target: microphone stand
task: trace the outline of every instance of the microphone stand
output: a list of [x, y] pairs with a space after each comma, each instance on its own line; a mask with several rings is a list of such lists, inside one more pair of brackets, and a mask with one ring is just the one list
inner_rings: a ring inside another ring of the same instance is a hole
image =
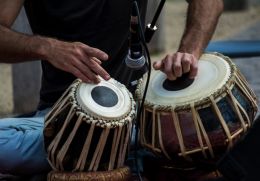
[[163, 8], [166, 0], [161, 0], [157, 9], [151, 23], [146, 26], [145, 35], [145, 40], [148, 44], [150, 42], [156, 30], [158, 29], [156, 25], [155, 25]]
[[[133, 93], [134, 90], [136, 85], [136, 78], [137, 80], [140, 75], [136, 75], [137, 71], [136, 71], [133, 69], [126, 67], [124, 60], [123, 63], [120, 65], [119, 66], [118, 70], [115, 75], [117, 76], [117, 80], [122, 83], [126, 85], [130, 90]], [[157, 29], [156, 23], [163, 8], [166, 0], [161, 0], [158, 6], [154, 16], [151, 23], [148, 24], [145, 29], [145, 32], [141, 32], [143, 31], [139, 29], [141, 28], [139, 25], [138, 29], [139, 28], [138, 36], [142, 37], [141, 38], [141, 41], [143, 44], [148, 43], [150, 42], [155, 32], [158, 28]], [[133, 7], [131, 8], [137, 8], [133, 11], [139, 11], [137, 0], [133, 0]], [[147, 59], [147, 50], [143, 53], [145, 53], [145, 59]], [[139, 18], [138, 23], [140, 26], [141, 24], [140, 19]], [[144, 35], [144, 40], [143, 42], [142, 35], [143, 33]], [[143, 72], [145, 72], [147, 69], [144, 68]], [[147, 63], [144, 64], [146, 64], [145, 66], [147, 67]], [[133, 13], [135, 14], [137, 12]]]
[[[144, 103], [147, 91], [150, 78], [151, 68], [151, 62], [148, 48], [146, 44], [147, 43], [149, 43], [154, 33], [157, 29], [155, 25], [158, 18], [165, 3], [165, 0], [161, 0], [159, 7], [158, 7], [154, 17], [153, 18], [152, 23], [147, 25], [147, 26], [144, 33], [141, 25], [142, 23], [140, 19], [140, 17], [138, 5], [137, 0], [133, 0], [133, 10], [136, 11], [137, 15], [138, 26], [137, 27], [138, 29], [137, 36], [140, 36], [140, 41], [143, 46], [146, 58], [145, 65], [143, 68], [145, 71], [148, 69], [147, 75], [147, 80], [144, 91], [143, 95], [143, 99], [140, 101], [140, 105], [137, 108], [137, 115], [135, 119], [135, 133], [133, 129], [133, 133], [135, 134], [134, 146], [134, 163], [139, 180], [142, 180], [140, 173], [137, 156], [138, 155], [137, 151], [138, 145], [138, 136], [141, 113], [144, 106]], [[135, 79], [139, 75], [136, 75], [137, 71], [141, 71], [139, 70], [132, 69], [126, 66], [125, 61], [123, 61], [123, 63], [118, 70], [117, 75], [118, 75], [118, 79], [119, 81], [124, 83], [130, 91], [130, 92], [134, 93], [135, 88], [137, 84], [137, 79]], [[133, 80], [132, 76], [133, 77], [134, 77], [134, 82]], [[135, 85], [132, 84], [134, 83]]]
[[141, 27], [141, 22], [138, 5], [136, 0], [133, 0], [129, 31], [128, 47], [128, 51], [126, 56], [124, 60], [117, 70], [115, 74], [116, 79], [120, 82], [126, 85], [126, 86], [130, 91], [133, 95], [138, 81], [143, 75], [147, 70], [146, 63], [146, 58], [144, 48], [144, 44], [142, 40], [143, 30], [142, 25]]

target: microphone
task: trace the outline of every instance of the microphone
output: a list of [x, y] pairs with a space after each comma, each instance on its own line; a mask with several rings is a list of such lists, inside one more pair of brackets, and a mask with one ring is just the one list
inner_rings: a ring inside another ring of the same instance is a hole
[[145, 58], [143, 54], [143, 48], [141, 42], [139, 28], [139, 23], [137, 11], [137, 10], [133, 3], [133, 5], [131, 14], [130, 25], [130, 31], [129, 46], [129, 50], [127, 55], [125, 59], [125, 64], [130, 68], [136, 70], [140, 69], [144, 66], [145, 62]]

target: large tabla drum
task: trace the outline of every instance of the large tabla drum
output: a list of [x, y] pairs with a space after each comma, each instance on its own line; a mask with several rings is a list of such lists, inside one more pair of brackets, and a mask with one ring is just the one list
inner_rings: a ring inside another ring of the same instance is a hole
[[[197, 163], [201, 164], [204, 163], [208, 165], [213, 163], [224, 153], [233, 146], [236, 141], [245, 133], [251, 125], [255, 117], [257, 110], [256, 96], [250, 88], [246, 80], [229, 58], [217, 53], [204, 53], [199, 61], [199, 68], [198, 75], [190, 85], [184, 88], [180, 89], [177, 81], [174, 81], [169, 84], [165, 74], [159, 71], [152, 71], [151, 78], [140, 122], [140, 141], [142, 146], [152, 152], [160, 158], [173, 163], [177, 167], [189, 167]], [[141, 100], [146, 82], [147, 74], [139, 82], [136, 92], [137, 99]]]
[[80, 180], [94, 179], [99, 180], [98, 178], [110, 180], [126, 180], [130, 173], [129, 168], [124, 166], [124, 163], [132, 127], [132, 122], [136, 113], [135, 102], [131, 94], [124, 85], [111, 78], [108, 82], [103, 80], [97, 85], [84, 83], [80, 80], [76, 79], [55, 104], [45, 119], [44, 136], [45, 145], [48, 155], [48, 160], [54, 171], [49, 174], [49, 180], [70, 180], [76, 177]]

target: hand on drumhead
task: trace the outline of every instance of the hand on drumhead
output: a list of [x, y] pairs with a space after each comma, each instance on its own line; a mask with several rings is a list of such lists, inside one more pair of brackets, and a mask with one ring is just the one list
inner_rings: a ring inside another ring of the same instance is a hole
[[179, 77], [180, 77], [185, 73], [191, 72], [189, 74], [189, 78], [193, 79], [197, 75], [198, 69], [198, 60], [194, 55], [187, 53], [178, 52], [171, 55], [168, 54], [164, 59], [154, 62], [153, 66], [155, 70], [160, 70], [166, 74], [168, 79], [171, 80], [175, 80]]
[[78, 78], [80, 78], [83, 82], [90, 83], [99, 83], [101, 79], [97, 76], [100, 76], [106, 80], [110, 79], [110, 75], [103, 69], [101, 65], [102, 61], [108, 60], [108, 55], [104, 52], [98, 49], [89, 46], [79, 42], [65, 42], [53, 39], [49, 39], [49, 43], [48, 52], [46, 59], [55, 67], [67, 72], [71, 73]]

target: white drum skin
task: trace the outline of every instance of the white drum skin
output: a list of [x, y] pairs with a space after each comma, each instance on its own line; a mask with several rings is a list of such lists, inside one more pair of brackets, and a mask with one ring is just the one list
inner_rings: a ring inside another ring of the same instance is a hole
[[[77, 93], [77, 99], [80, 106], [87, 112], [92, 116], [96, 116], [105, 118], [110, 119], [114, 118], [123, 117], [131, 108], [131, 101], [129, 95], [126, 88], [119, 84], [116, 84], [114, 79], [111, 79], [107, 81], [101, 79], [101, 82], [97, 84], [91, 84], [81, 83], [78, 88]], [[114, 92], [118, 98], [118, 100], [117, 104], [111, 107], [105, 107], [100, 105], [93, 99], [91, 95], [91, 91], [95, 88], [100, 86], [106, 87], [108, 88]]]
[[[204, 54], [200, 59], [198, 65], [199, 69], [198, 74], [192, 84], [186, 88], [182, 90], [178, 91], [169, 91], [164, 89], [162, 85], [166, 78], [167, 78], [165, 74], [160, 71], [152, 71], [151, 78], [150, 87], [149, 87], [146, 99], [150, 102], [156, 105], [170, 105], [174, 107], [178, 106], [182, 106], [184, 104], [188, 104], [207, 97], [212, 94], [217, 90], [221, 88], [227, 81], [231, 74], [230, 68], [227, 62], [223, 59], [215, 55]], [[146, 85], [144, 81], [143, 86]]]

